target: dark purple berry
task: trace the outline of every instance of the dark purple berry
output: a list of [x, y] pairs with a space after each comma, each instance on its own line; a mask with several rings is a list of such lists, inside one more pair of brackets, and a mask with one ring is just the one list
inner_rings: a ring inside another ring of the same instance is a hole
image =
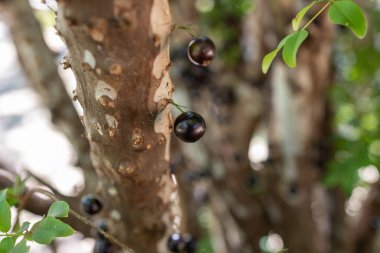
[[203, 136], [205, 132], [206, 126], [205, 122], [202, 116], [197, 113], [189, 111], [181, 114], [175, 119], [174, 126], [174, 132], [177, 137], [181, 140], [185, 142], [195, 142], [197, 141]]
[[[106, 231], [107, 233], [108, 231], [108, 223], [106, 219], [100, 219], [95, 222], [95, 225], [102, 230]], [[102, 234], [98, 231], [94, 229], [93, 229], [92, 233], [93, 237], [103, 239], [105, 238], [103, 234]]]
[[215, 55], [215, 46], [213, 42], [209, 38], [205, 37], [200, 37], [202, 38], [195, 38], [189, 42], [187, 50], [188, 56], [191, 62], [199, 66], [206, 66], [210, 65], [211, 62]]
[[111, 243], [106, 239], [100, 239], [100, 238], [96, 240], [94, 248], [94, 253], [113, 253], [114, 251], [114, 250]]
[[196, 244], [197, 244], [196, 240], [192, 235], [188, 234], [184, 234], [183, 237], [183, 239], [185, 243], [185, 248], [184, 252], [187, 253], [195, 253], [196, 251]]
[[182, 252], [185, 248], [186, 244], [184, 240], [181, 235], [182, 234], [176, 233], [174, 233], [169, 237], [167, 242], [167, 246], [170, 251], [175, 253]]
[[90, 215], [92, 215], [96, 214], [100, 212], [102, 208], [102, 204], [99, 199], [97, 199], [94, 195], [90, 194], [86, 194], [88, 195], [84, 195], [81, 199], [81, 204], [84, 212]]

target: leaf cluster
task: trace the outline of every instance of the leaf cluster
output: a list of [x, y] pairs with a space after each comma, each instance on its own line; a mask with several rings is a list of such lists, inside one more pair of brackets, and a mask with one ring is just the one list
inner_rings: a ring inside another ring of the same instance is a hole
[[[276, 49], [265, 56], [262, 63], [262, 72], [267, 73], [272, 63], [278, 52], [282, 49], [282, 57], [285, 63], [291, 68], [296, 68], [296, 58], [299, 48], [309, 35], [309, 33], [306, 29], [324, 10], [328, 9], [328, 15], [332, 23], [348, 27], [355, 35], [357, 37], [361, 39], [366, 35], [367, 29], [367, 23], [366, 18], [360, 6], [351, 0], [320, 0], [318, 1], [314, 1], [309, 4], [299, 11], [292, 21], [293, 33], [287, 36], [281, 41]], [[319, 5], [324, 2], [325, 3], [317, 13], [300, 29], [302, 23], [306, 15], [315, 5]]]
[[17, 193], [22, 194], [24, 187], [24, 182], [19, 180], [13, 188], [0, 191], [0, 249], [0, 253], [25, 253], [29, 251], [28, 241], [35, 242], [41, 244], [50, 244], [56, 237], [66, 237], [71, 235], [75, 232], [70, 226], [57, 218], [64, 218], [68, 217], [69, 211], [69, 205], [63, 201], [55, 201], [50, 207], [46, 216], [41, 218], [41, 220], [33, 224], [27, 221], [20, 226], [17, 223], [12, 229], [12, 215], [11, 206], [19, 203], [20, 195], [15, 194]]

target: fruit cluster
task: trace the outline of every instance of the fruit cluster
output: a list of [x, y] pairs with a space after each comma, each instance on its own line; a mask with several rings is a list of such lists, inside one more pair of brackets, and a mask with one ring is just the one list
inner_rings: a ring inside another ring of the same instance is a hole
[[[93, 215], [97, 214], [101, 211], [103, 206], [100, 200], [95, 196], [91, 194], [86, 194], [88, 195], [84, 195], [81, 199], [81, 207], [83, 211], [84, 212], [89, 215]], [[96, 239], [94, 249], [94, 253], [113, 253], [114, 251], [111, 242], [100, 233], [95, 231], [94, 236]], [[108, 230], [108, 226], [106, 221], [104, 220], [100, 220], [96, 222], [96, 226], [102, 230], [107, 232]]]
[[[198, 141], [204, 134], [206, 129], [206, 125], [203, 118], [200, 114], [190, 111], [183, 112], [175, 119], [174, 126], [174, 132], [177, 138], [185, 142], [192, 143]], [[215, 46], [213, 42], [209, 38], [205, 37], [201, 37], [192, 39], [188, 44], [187, 53], [189, 59], [194, 65], [205, 67], [209, 66], [211, 62], [215, 55]]]

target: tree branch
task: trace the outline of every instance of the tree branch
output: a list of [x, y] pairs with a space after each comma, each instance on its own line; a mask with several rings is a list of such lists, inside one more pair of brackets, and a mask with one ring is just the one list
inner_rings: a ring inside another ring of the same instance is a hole
[[85, 174], [85, 181], [87, 189], [95, 189], [96, 181], [95, 174], [92, 167], [89, 155], [89, 145], [87, 140], [83, 136], [84, 129], [70, 98], [58, 73], [54, 57], [52, 53], [45, 43], [40, 26], [34, 15], [32, 10], [27, 0], [11, 0], [0, 4], [0, 8], [4, 9], [4, 15], [9, 26], [14, 43], [16, 47], [20, 62], [26, 74], [30, 81], [32, 87], [40, 97], [47, 109], [51, 112], [52, 122], [66, 136], [73, 146], [77, 156], [77, 165], [82, 168]]
[[[29, 198], [25, 206], [25, 210], [26, 210], [34, 214], [43, 216], [47, 214], [49, 208], [52, 202], [49, 198], [43, 197], [37, 193], [33, 193]], [[70, 216], [64, 221], [73, 227], [77, 231], [81, 232], [83, 235], [88, 237], [91, 236], [90, 227], [80, 222], [73, 216]], [[13, 187], [14, 181], [14, 175], [0, 168], [0, 189], [9, 188]], [[73, 207], [73, 203], [78, 203], [80, 199], [76, 198], [72, 198], [61, 195], [60, 194], [59, 198], [69, 203], [71, 209]], [[27, 195], [32, 189], [27, 188], [25, 194], [23, 195]]]

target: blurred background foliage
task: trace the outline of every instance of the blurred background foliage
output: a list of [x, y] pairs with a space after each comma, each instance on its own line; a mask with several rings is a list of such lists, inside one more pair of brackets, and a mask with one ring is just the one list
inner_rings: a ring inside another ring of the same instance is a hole
[[329, 186], [340, 186], [348, 196], [355, 187], [375, 181], [378, 177], [377, 171], [380, 166], [380, 134], [379, 130], [380, 100], [380, 13], [378, 8], [365, 8], [370, 27], [369, 32], [363, 40], [355, 40], [346, 29], [338, 29], [334, 47], [334, 63], [336, 78], [331, 90], [330, 99], [334, 109], [334, 125], [333, 142], [335, 154], [329, 165], [324, 181]]

